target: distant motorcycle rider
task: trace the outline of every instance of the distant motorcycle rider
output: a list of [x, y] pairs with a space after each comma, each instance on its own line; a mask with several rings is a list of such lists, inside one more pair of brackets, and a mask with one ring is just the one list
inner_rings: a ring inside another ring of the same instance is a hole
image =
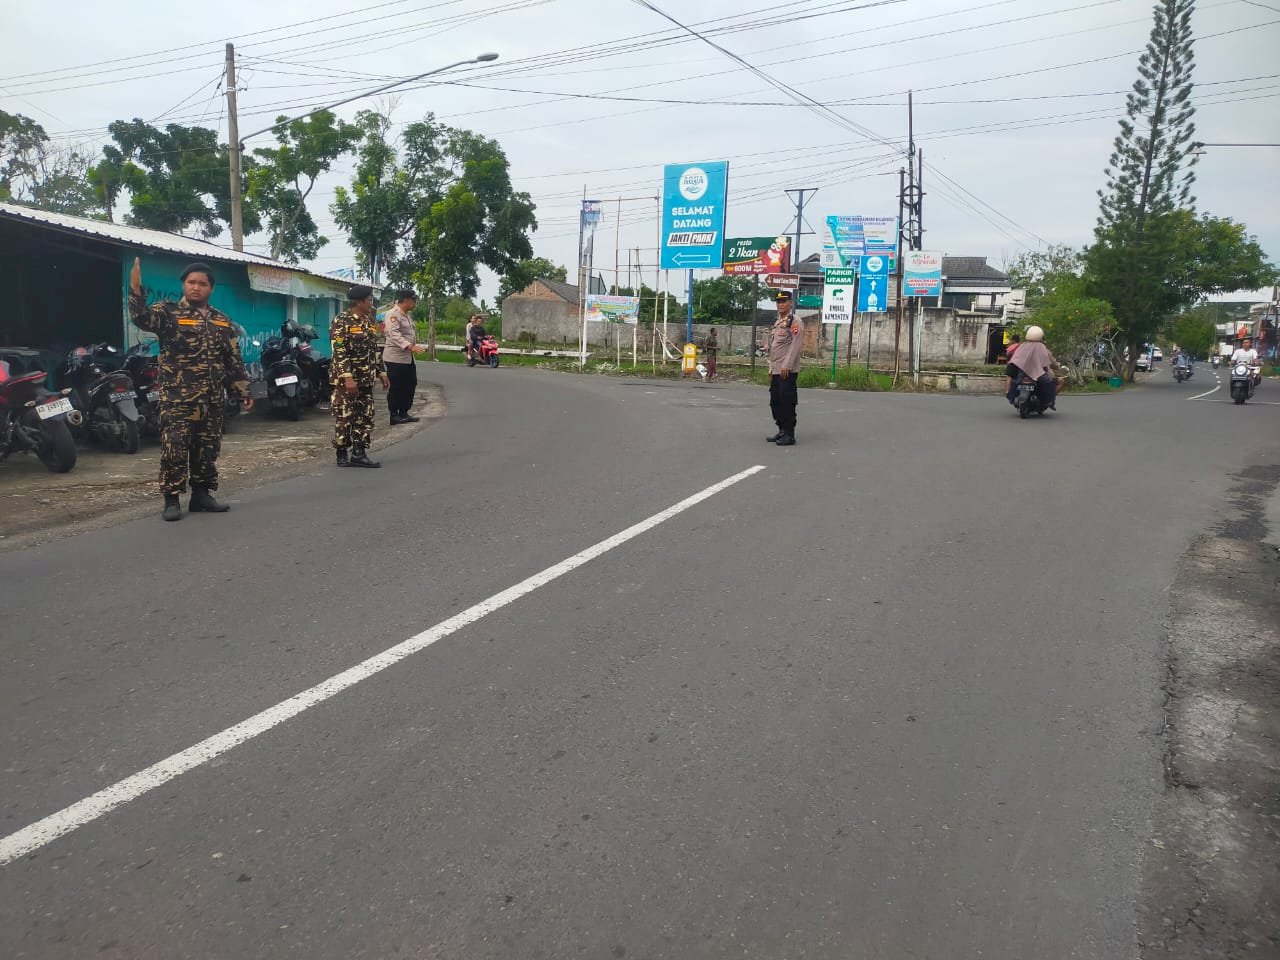
[[1040, 326], [1032, 325], [1027, 329], [1024, 340], [1011, 359], [1006, 372], [1012, 383], [1007, 396], [1010, 403], [1014, 402], [1017, 386], [1024, 375], [1035, 382], [1046, 408], [1056, 410], [1056, 395], [1057, 381], [1054, 373], [1059, 365], [1044, 343], [1044, 331]]

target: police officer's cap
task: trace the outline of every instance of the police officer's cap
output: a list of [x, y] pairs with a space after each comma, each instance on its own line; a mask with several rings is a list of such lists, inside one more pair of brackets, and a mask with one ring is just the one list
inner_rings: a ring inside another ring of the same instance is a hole
[[349, 302], [358, 302], [373, 297], [373, 288], [367, 285], [354, 285], [349, 288], [347, 296]]
[[180, 276], [180, 281], [184, 282], [191, 273], [203, 273], [207, 278], [210, 286], [214, 286], [215, 282], [213, 273], [210, 267], [203, 263], [196, 262], [189, 265], [184, 269]]
[[792, 293], [788, 290], [783, 289], [778, 291], [775, 298], [776, 302], [791, 301], [792, 299]]

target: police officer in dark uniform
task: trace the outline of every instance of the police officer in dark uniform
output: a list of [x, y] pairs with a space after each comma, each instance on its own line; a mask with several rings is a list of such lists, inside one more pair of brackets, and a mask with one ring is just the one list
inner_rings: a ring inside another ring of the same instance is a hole
[[372, 288], [366, 285], [355, 285], [348, 290], [348, 308], [333, 319], [330, 330], [332, 349], [331, 376], [333, 384], [332, 411], [335, 421], [335, 438], [336, 462], [339, 467], [380, 467], [380, 463], [370, 459], [367, 454], [372, 438], [374, 411], [373, 385], [378, 379], [385, 390], [390, 384], [382, 360], [382, 345], [379, 340]]
[[165, 503], [162, 515], [167, 522], [182, 519], [180, 496], [191, 482], [190, 512], [225, 513], [230, 507], [217, 502], [211, 493], [219, 486], [216, 462], [220, 451], [225, 393], [231, 391], [237, 393], [246, 412], [254, 406], [235, 328], [228, 316], [208, 304], [215, 283], [211, 268], [199, 262], [188, 266], [181, 275], [183, 298], [177, 302], [165, 301], [148, 306], [142, 286], [140, 259], [136, 257], [130, 275], [129, 307], [133, 324], [157, 336], [160, 350], [160, 417], [162, 450], [159, 482]]

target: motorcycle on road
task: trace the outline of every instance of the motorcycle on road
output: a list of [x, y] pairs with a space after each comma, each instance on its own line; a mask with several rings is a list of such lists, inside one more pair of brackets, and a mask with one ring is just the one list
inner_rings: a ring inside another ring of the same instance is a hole
[[1230, 395], [1235, 404], [1241, 405], [1251, 399], [1261, 378], [1260, 375], [1261, 367], [1241, 362], [1232, 366], [1230, 382]]

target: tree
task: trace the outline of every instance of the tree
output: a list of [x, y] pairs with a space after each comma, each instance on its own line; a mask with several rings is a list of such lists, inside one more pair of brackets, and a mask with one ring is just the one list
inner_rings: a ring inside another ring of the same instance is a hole
[[1139, 61], [1139, 77], [1127, 97], [1126, 110], [1106, 173], [1107, 187], [1099, 192], [1101, 203], [1095, 243], [1086, 256], [1095, 293], [1113, 304], [1121, 337], [1130, 349], [1130, 379], [1140, 345], [1153, 337], [1170, 312], [1169, 303], [1161, 290], [1174, 239], [1165, 232], [1174, 226], [1174, 215], [1181, 210], [1194, 210], [1191, 189], [1194, 179], [1192, 76], [1194, 65], [1191, 19], [1196, 0], [1157, 0], [1149, 42]]
[[1217, 310], [1200, 306], [1179, 316], [1172, 330], [1174, 341], [1183, 351], [1195, 357], [1204, 357], [1208, 355], [1217, 339], [1216, 320]]
[[503, 300], [511, 294], [524, 289], [535, 280], [541, 278], [563, 282], [567, 282], [567, 268], [542, 257], [532, 257], [515, 264], [501, 279], [496, 302], [500, 308]]
[[[103, 148], [103, 158], [90, 173], [109, 215], [122, 191], [128, 194], [131, 208], [125, 222], [142, 227], [180, 234], [196, 226], [201, 238], [217, 237], [231, 218], [228, 147], [218, 142], [217, 133], [211, 129], [170, 124], [161, 130], [137, 118], [131, 121], [115, 121], [107, 128], [115, 143]], [[260, 230], [260, 221], [251, 203], [243, 206], [243, 224], [246, 235]]]
[[0, 110], [0, 200], [26, 205], [53, 212], [82, 216], [97, 215], [101, 208], [88, 177], [89, 161], [81, 152], [73, 148], [61, 149], [53, 147], [43, 127], [29, 117]]
[[1059, 278], [1032, 311], [1031, 321], [1045, 329], [1046, 338], [1056, 358], [1067, 365], [1071, 380], [1082, 383], [1084, 371], [1092, 366], [1097, 356], [1099, 343], [1105, 339], [1114, 322], [1112, 307], [1107, 301], [1087, 295], [1085, 281], [1078, 277], [1059, 274]]
[[478, 268], [482, 265], [504, 276], [533, 253], [528, 233], [536, 228], [535, 206], [527, 193], [513, 191], [507, 159], [498, 142], [477, 134], [441, 125], [430, 114], [422, 121], [408, 125], [404, 132], [405, 165], [416, 172], [420, 190], [414, 197], [416, 224], [409, 250], [396, 267], [398, 274], [416, 283], [424, 291], [429, 307], [429, 343], [434, 349], [434, 325], [441, 297], [450, 294], [474, 298], [479, 286]]
[[750, 321], [751, 312], [755, 306], [755, 281], [752, 277], [732, 276], [719, 276], [694, 282], [694, 318], [696, 322], [705, 323], [719, 322], [724, 323]]
[[328, 241], [319, 231], [305, 204], [319, 176], [329, 170], [334, 160], [351, 151], [362, 133], [362, 127], [335, 119], [333, 112], [322, 111], [309, 118], [296, 120], [276, 129], [277, 147], [255, 149], [257, 161], [247, 170], [247, 199], [265, 219], [265, 226], [270, 235], [271, 258], [292, 263], [313, 259]]
[[377, 281], [384, 269], [393, 282], [417, 285], [425, 295], [429, 317], [429, 338], [432, 342], [442, 296], [474, 297], [479, 286], [478, 269], [482, 264], [504, 276], [533, 255], [527, 232], [536, 228], [533, 203], [527, 194], [513, 191], [507, 158], [496, 141], [437, 123], [432, 115], [405, 127], [399, 149], [388, 141], [389, 119], [380, 113], [364, 112], [356, 119], [365, 132], [352, 190], [338, 189], [332, 209], [336, 220], [346, 231], [363, 268]]
[[1039, 304], [1061, 283], [1081, 276], [1084, 269], [1084, 257], [1082, 251], [1067, 245], [1051, 245], [1044, 251], [1026, 251], [1006, 266], [1013, 288], [1025, 290], [1027, 309], [1033, 309]]

